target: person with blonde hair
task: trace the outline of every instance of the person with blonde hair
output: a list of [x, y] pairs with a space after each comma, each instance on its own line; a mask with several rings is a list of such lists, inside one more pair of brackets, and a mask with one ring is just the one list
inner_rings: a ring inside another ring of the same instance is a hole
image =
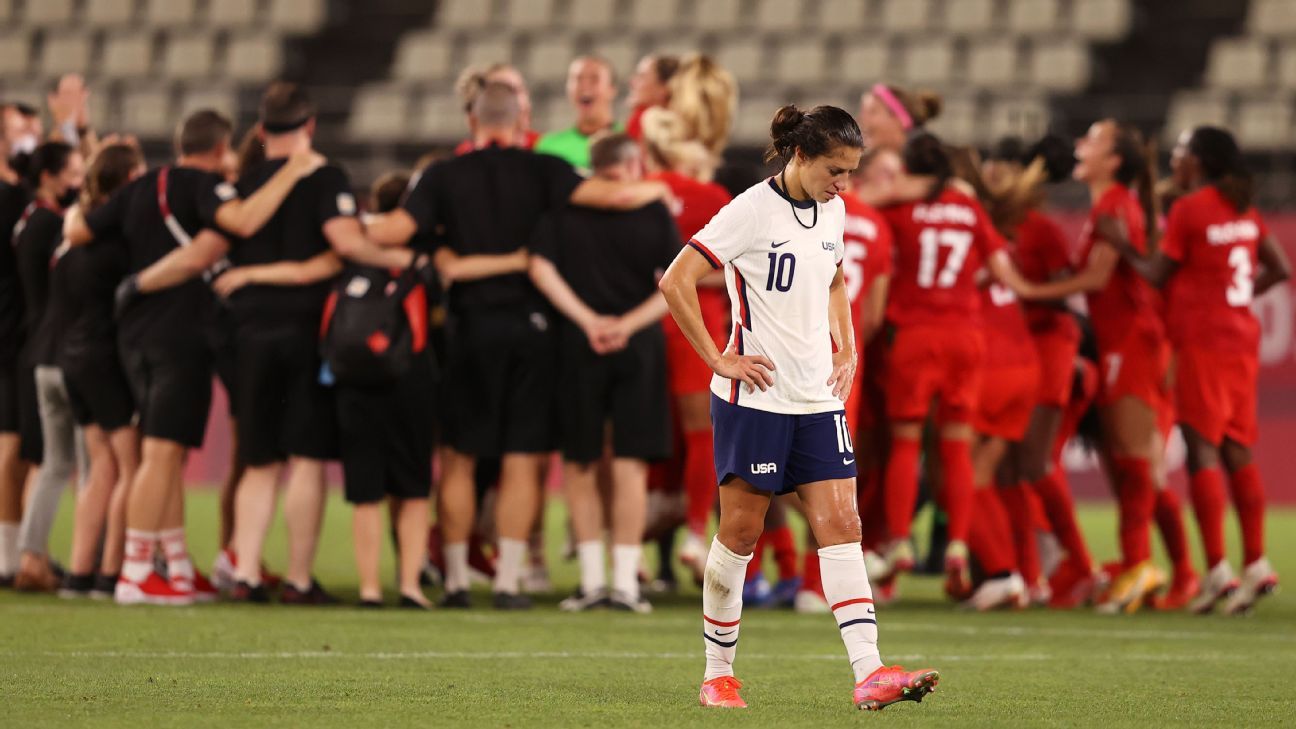
[[738, 86], [732, 74], [707, 55], [699, 54], [685, 58], [670, 82], [670, 109], [681, 117], [683, 124], [683, 138], [698, 141], [717, 161], [726, 146], [735, 115], [738, 95]]

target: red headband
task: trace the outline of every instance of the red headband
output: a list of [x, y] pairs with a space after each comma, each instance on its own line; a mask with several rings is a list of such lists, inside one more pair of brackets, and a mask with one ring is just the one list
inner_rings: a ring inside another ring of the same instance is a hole
[[883, 103], [897, 118], [906, 132], [914, 127], [912, 117], [900, 101], [886, 85], [879, 83], [872, 86], [871, 93]]

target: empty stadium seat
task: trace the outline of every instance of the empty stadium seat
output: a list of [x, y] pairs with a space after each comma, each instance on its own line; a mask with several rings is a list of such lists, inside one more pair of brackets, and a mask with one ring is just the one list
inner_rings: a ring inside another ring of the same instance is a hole
[[477, 29], [485, 27], [490, 24], [492, 4], [489, 0], [443, 0], [439, 4], [439, 10], [436, 17], [436, 21], [439, 26], [449, 29]]
[[1129, 33], [1132, 22], [1132, 11], [1130, 0], [1073, 0], [1071, 20], [1069, 28], [1085, 38], [1096, 41], [1113, 41], [1124, 37]]
[[547, 99], [534, 103], [532, 114], [532, 124], [535, 129], [546, 131], [555, 131], [570, 128], [574, 124], [575, 112], [564, 95], [556, 94]]
[[1018, 41], [1014, 38], [990, 38], [970, 45], [966, 66], [966, 79], [972, 86], [995, 88], [1010, 86], [1018, 82], [1021, 58], [1019, 54]]
[[186, 90], [181, 96], [177, 110], [177, 118], [183, 118], [194, 112], [206, 109], [214, 110], [232, 119], [237, 118], [238, 106], [236, 93], [230, 88], [218, 86], [199, 85]]
[[1296, 6], [1289, 0], [1252, 0], [1248, 17], [1248, 32], [1255, 35], [1264, 36], [1296, 36]]
[[68, 25], [73, 19], [73, 0], [28, 0], [24, 5], [24, 11], [21, 17], [23, 25], [30, 27], [51, 27]]
[[818, 22], [819, 29], [824, 32], [843, 33], [851, 33], [862, 30], [867, 27], [866, 15], [867, 3], [856, 0], [822, 0], [819, 7]]
[[900, 75], [907, 83], [925, 85], [940, 85], [948, 83], [951, 78], [954, 66], [955, 54], [954, 45], [950, 39], [942, 37], [923, 40], [914, 40], [907, 45], [901, 57], [902, 61]]
[[207, 3], [207, 11], [204, 24], [213, 28], [240, 28], [250, 26], [257, 20], [258, 0], [220, 0]]
[[688, 6], [680, 0], [632, 0], [629, 21], [630, 27], [638, 31], [664, 30], [675, 27], [681, 10]]
[[804, 24], [804, 20], [807, 10], [804, 3], [800, 3], [793, 0], [760, 0], [754, 13], [755, 27], [761, 31], [779, 33], [787, 33], [797, 30]]
[[430, 94], [421, 99], [417, 104], [417, 125], [414, 133], [422, 140], [451, 140], [466, 136], [468, 131], [463, 112], [458, 98], [452, 94]]
[[210, 77], [213, 71], [215, 51], [215, 39], [212, 34], [200, 31], [192, 33], [172, 33], [167, 36], [161, 64], [161, 72], [167, 79], [188, 80]]
[[405, 35], [397, 48], [394, 64], [394, 75], [396, 79], [412, 81], [434, 81], [448, 78], [453, 73], [452, 66], [453, 43], [449, 37], [439, 33], [429, 32]]
[[469, 67], [491, 65], [497, 63], [512, 63], [514, 59], [513, 45], [509, 37], [494, 35], [465, 44], [459, 63], [460, 69]]
[[507, 25], [512, 28], [525, 29], [545, 28], [554, 25], [555, 7], [555, 0], [510, 0], [506, 5], [504, 19]]
[[689, 55], [702, 52], [705, 46], [703, 37], [689, 33], [683, 32], [672, 34], [667, 37], [660, 38], [649, 46], [650, 52], [676, 56], [681, 58]]
[[44, 78], [53, 78], [69, 73], [85, 74], [90, 67], [93, 50], [93, 43], [90, 35], [77, 31], [65, 32], [48, 32], [42, 42], [37, 73]]
[[882, 0], [880, 19], [881, 27], [891, 33], [918, 33], [927, 29], [931, 23], [932, 10], [931, 5], [931, 0]]
[[256, 33], [250, 33], [231, 37], [226, 47], [225, 62], [225, 76], [232, 81], [256, 82], [265, 82], [279, 74], [282, 66], [282, 45], [280, 39], [273, 35]]
[[13, 0], [0, 0], [0, 23], [9, 23], [13, 17]]
[[153, 35], [151, 31], [139, 31], [131, 30], [119, 32], [108, 36], [104, 40], [100, 63], [97, 68], [98, 73], [109, 78], [129, 78], [149, 75], [153, 61]]
[[941, 113], [928, 125], [932, 131], [948, 143], [964, 145], [982, 142], [978, 135], [983, 123], [977, 101], [973, 97], [943, 98]]
[[799, 40], [789, 42], [779, 49], [773, 73], [773, 80], [780, 83], [797, 84], [817, 84], [826, 77], [827, 45], [821, 37], [812, 35]]
[[995, 0], [947, 0], [945, 6], [944, 25], [946, 32], [962, 35], [973, 35], [985, 33], [992, 30], [995, 24], [995, 13], [996, 7]]
[[694, 4], [694, 15], [691, 27], [704, 31], [731, 31], [741, 24], [742, 19], [740, 13], [742, 8], [740, 0], [708, 0]]
[[762, 40], [754, 38], [736, 38], [717, 49], [716, 60], [733, 74], [740, 83], [754, 83], [764, 79], [766, 72], [764, 66], [768, 51], [768, 47]]
[[731, 135], [731, 143], [758, 146], [764, 146], [770, 142], [770, 123], [774, 114], [786, 101], [784, 97], [777, 96], [740, 97], [740, 104]]
[[1237, 124], [1238, 143], [1245, 149], [1268, 150], [1290, 146], [1292, 141], [1292, 99], [1267, 97], [1243, 101], [1238, 109]]
[[389, 142], [399, 140], [409, 136], [408, 120], [410, 108], [408, 90], [400, 87], [368, 87], [361, 90], [355, 98], [348, 124], [348, 135], [354, 140], [364, 142]]
[[1277, 56], [1277, 66], [1275, 79], [1279, 87], [1283, 89], [1296, 89], [1296, 42], [1290, 42], [1279, 49]]
[[1211, 48], [1206, 75], [1207, 84], [1218, 88], [1235, 89], [1257, 88], [1265, 84], [1268, 76], [1269, 52], [1267, 41], [1247, 38], [1232, 38], [1215, 42]]
[[30, 66], [31, 54], [31, 42], [29, 34], [19, 31], [0, 35], [0, 76], [7, 77], [22, 77], [26, 75]]
[[136, 0], [87, 0], [80, 16], [86, 24], [98, 27], [110, 27], [128, 24], [134, 19], [136, 8]]
[[1060, 9], [1058, 0], [1011, 0], [1008, 9], [1007, 23], [1009, 30], [1020, 35], [1042, 34], [1052, 32], [1059, 23], [1060, 19]]
[[1232, 124], [1230, 103], [1223, 95], [1197, 92], [1181, 92], [1173, 98], [1168, 111], [1162, 138], [1167, 145], [1172, 145], [1182, 131], [1201, 125], [1229, 126]]
[[[632, 38], [628, 37], [604, 39], [602, 43], [594, 46], [591, 52], [608, 60], [616, 71], [619, 80], [624, 81], [633, 70], [640, 57], [640, 51], [638, 43]], [[564, 65], [564, 77], [566, 71]]]
[[197, 15], [197, 5], [196, 0], [146, 0], [144, 17], [147, 24], [156, 27], [176, 27], [192, 25], [196, 23]]
[[1027, 139], [1038, 139], [1048, 130], [1050, 118], [1047, 104], [1043, 99], [1030, 97], [1021, 98], [1002, 98], [991, 102], [987, 124], [978, 125], [978, 132], [985, 135], [978, 142], [989, 143], [1002, 137], [1014, 135]]
[[170, 90], [153, 85], [128, 90], [120, 98], [118, 119], [122, 128], [143, 136], [167, 136], [172, 132], [176, 122]]
[[872, 83], [884, 80], [889, 71], [890, 50], [888, 42], [881, 38], [871, 38], [858, 41], [846, 42], [838, 60], [835, 64], [838, 77], [841, 81], [848, 83]]
[[612, 0], [571, 0], [568, 7], [566, 26], [576, 30], [603, 30], [611, 27], [616, 19], [616, 3]]
[[325, 0], [270, 0], [267, 17], [267, 24], [270, 28], [287, 34], [302, 35], [313, 33], [324, 27], [327, 21], [328, 9]]
[[576, 55], [576, 43], [573, 37], [561, 34], [546, 34], [533, 39], [528, 47], [527, 60], [524, 72], [527, 79], [534, 83], [544, 83], [561, 81], [565, 78], [569, 64]]
[[1064, 92], [1074, 92], [1083, 89], [1088, 83], [1090, 76], [1090, 53], [1085, 45], [1076, 41], [1042, 41], [1034, 44], [1031, 79], [1034, 85], [1045, 90]]

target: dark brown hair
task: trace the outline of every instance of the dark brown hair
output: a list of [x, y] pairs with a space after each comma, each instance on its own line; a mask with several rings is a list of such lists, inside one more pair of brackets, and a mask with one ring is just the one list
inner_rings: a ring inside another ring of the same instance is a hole
[[912, 119], [913, 128], [919, 128], [939, 116], [943, 106], [942, 96], [932, 91], [926, 90], [910, 90], [890, 84], [885, 86], [901, 104]]
[[671, 55], [661, 55], [655, 54], [651, 56], [653, 70], [660, 83], [667, 84], [681, 67], [681, 58]]
[[132, 172], [142, 164], [141, 154], [135, 146], [126, 144], [114, 144], [103, 148], [94, 157], [87, 172], [81, 194], [80, 200], [83, 211], [88, 212], [100, 206], [117, 190], [129, 182]]
[[1239, 214], [1245, 212], [1252, 206], [1254, 194], [1254, 180], [1233, 134], [1219, 127], [1203, 126], [1193, 130], [1187, 149], [1198, 161], [1207, 182], [1215, 187], [1224, 198], [1230, 202]]
[[1159, 205], [1155, 194], [1156, 174], [1156, 147], [1154, 141], [1146, 140], [1141, 132], [1133, 125], [1110, 119], [1104, 120], [1114, 125], [1113, 153], [1121, 157], [1121, 163], [1116, 170], [1115, 179], [1121, 184], [1135, 189], [1144, 214], [1146, 230], [1150, 232], [1155, 231], [1159, 214]]
[[233, 126], [229, 119], [215, 110], [205, 109], [191, 114], [183, 121], [176, 134], [175, 145], [180, 156], [211, 152], [223, 143], [228, 143], [233, 131]]
[[387, 213], [398, 207], [409, 183], [410, 173], [402, 170], [389, 172], [378, 178], [373, 184], [370, 191], [370, 203], [371, 211], [375, 213]]
[[782, 106], [776, 113], [771, 124], [771, 144], [766, 152], [765, 159], [766, 163], [778, 160], [786, 165], [798, 151], [807, 158], [813, 159], [830, 153], [839, 146], [863, 149], [863, 141], [860, 129], [854, 118], [847, 112], [837, 107], [826, 105], [817, 106], [809, 111], [803, 111], [793, 104]]
[[932, 200], [939, 196], [947, 184], [954, 176], [954, 167], [951, 158], [942, 141], [935, 135], [928, 132], [919, 132], [910, 136], [902, 151], [902, 158], [906, 171], [914, 175], [935, 177], [935, 181], [928, 193], [927, 200]]
[[266, 133], [275, 134], [290, 132], [302, 126], [315, 116], [316, 108], [305, 89], [296, 84], [285, 82], [274, 82], [267, 88], [262, 97], [260, 105], [260, 123]]
[[626, 160], [627, 151], [636, 147], [638, 143], [627, 134], [622, 133], [604, 135], [591, 145], [590, 152], [591, 168], [597, 171], [606, 167], [618, 164]]

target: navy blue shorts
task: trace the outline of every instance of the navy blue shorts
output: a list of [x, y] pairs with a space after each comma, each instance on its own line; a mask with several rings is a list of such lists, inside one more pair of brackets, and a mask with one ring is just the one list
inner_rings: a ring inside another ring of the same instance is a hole
[[721, 485], [732, 477], [740, 478], [758, 489], [776, 494], [788, 493], [803, 485], [820, 481], [853, 478], [857, 475], [855, 457], [844, 410], [804, 415], [772, 413], [729, 403], [713, 394], [711, 404], [716, 472]]

